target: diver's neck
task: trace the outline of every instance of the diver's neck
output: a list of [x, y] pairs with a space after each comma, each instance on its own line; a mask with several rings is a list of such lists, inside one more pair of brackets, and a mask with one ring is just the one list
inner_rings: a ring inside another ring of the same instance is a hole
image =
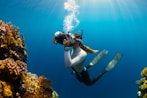
[[79, 47], [80, 46], [73, 46], [73, 51], [75, 52]]

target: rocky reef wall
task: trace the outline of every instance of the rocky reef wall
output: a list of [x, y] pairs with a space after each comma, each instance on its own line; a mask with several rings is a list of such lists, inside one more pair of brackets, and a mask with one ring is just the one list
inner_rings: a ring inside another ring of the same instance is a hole
[[19, 29], [10, 23], [6, 23], [1, 20], [0, 21], [0, 98], [58, 98], [58, 95], [56, 91], [55, 92], [51, 86], [51, 82], [46, 77], [42, 76], [37, 76], [37, 75], [32, 73], [27, 70], [27, 65], [26, 60], [27, 62], [27, 57], [26, 46], [24, 41], [24, 37], [21, 33], [20, 35]]

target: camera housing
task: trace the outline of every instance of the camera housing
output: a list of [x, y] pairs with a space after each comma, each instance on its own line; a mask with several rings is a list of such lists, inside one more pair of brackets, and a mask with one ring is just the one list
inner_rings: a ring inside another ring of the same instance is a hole
[[70, 40], [70, 44], [69, 47], [72, 46], [73, 46], [74, 40], [75, 39], [71, 39], [73, 38], [68, 34], [62, 33], [57, 36], [55, 36], [53, 37], [53, 41], [55, 44], [59, 44], [58, 43], [62, 45], [63, 45], [63, 40], [67, 38], [67, 36]]

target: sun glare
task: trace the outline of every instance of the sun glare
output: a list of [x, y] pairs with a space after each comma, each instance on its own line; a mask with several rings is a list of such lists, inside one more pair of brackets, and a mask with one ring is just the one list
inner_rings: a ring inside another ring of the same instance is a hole
[[[77, 1], [81, 4], [78, 4], [81, 6], [83, 10], [88, 8], [92, 9], [89, 11], [92, 11], [94, 13], [101, 13], [102, 16], [102, 14], [105, 15], [112, 15], [109, 17], [112, 17], [113, 19], [117, 19], [121, 17], [122, 18], [127, 19], [131, 19], [133, 20], [135, 16], [140, 17], [141, 15], [141, 10], [140, 12], [141, 8], [139, 7], [137, 6], [139, 6], [138, 2], [140, 1], [138, 0], [81, 0]], [[105, 17], [110, 18], [106, 16], [105, 16], [102, 17]]]

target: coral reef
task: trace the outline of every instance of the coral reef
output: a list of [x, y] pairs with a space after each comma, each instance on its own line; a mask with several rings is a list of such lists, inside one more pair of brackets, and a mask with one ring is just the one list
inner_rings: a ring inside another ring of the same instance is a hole
[[24, 42], [24, 38], [23, 35], [20, 35], [19, 29], [11, 24], [12, 23], [4, 23], [4, 22], [0, 20], [0, 98], [58, 98], [58, 95], [56, 91], [55, 92], [53, 88], [51, 88], [51, 83], [48, 79], [43, 76], [37, 76], [37, 75], [27, 71], [27, 65], [26, 60], [27, 62], [27, 57], [26, 46]]
[[142, 69], [141, 76], [146, 77], [147, 77], [147, 67], [146, 66], [143, 70]]
[[138, 98], [147, 98], [147, 67], [145, 67], [141, 72], [142, 79], [141, 77], [141, 79], [136, 81], [136, 82], [139, 86], [139, 89], [137, 93], [138, 94]]

